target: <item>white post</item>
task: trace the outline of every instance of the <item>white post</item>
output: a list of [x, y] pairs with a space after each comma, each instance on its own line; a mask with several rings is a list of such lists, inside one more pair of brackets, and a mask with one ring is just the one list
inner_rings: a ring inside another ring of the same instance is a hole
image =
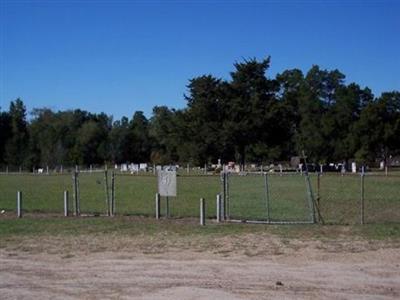
[[17, 191], [17, 217], [20, 218], [22, 217], [22, 193], [21, 191]]
[[49, 168], [47, 164], [46, 169], [46, 174], [49, 175]]
[[156, 211], [155, 215], [157, 220], [160, 219], [160, 194], [156, 193], [155, 198], [155, 207]]
[[200, 225], [203, 226], [205, 225], [205, 202], [204, 198], [200, 198]]
[[221, 196], [222, 195], [218, 194], [216, 200], [216, 214], [217, 222], [221, 222]]

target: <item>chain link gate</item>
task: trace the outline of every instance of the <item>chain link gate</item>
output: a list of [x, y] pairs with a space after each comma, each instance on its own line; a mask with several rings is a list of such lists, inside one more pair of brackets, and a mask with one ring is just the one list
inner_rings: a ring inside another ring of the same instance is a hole
[[312, 183], [308, 174], [290, 173], [245, 173], [235, 174], [225, 172], [221, 174], [222, 198], [223, 198], [222, 213], [223, 219], [233, 222], [262, 223], [271, 224], [312, 224], [316, 222], [316, 204], [314, 198]]

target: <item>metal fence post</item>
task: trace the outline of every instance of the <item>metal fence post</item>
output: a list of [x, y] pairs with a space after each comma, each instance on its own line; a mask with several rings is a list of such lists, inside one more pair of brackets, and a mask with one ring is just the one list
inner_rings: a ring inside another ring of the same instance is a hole
[[205, 202], [204, 198], [200, 198], [200, 225], [203, 226], [205, 225]]
[[229, 220], [230, 218], [230, 207], [229, 190], [229, 173], [225, 173], [226, 177], [225, 182], [226, 186], [225, 191], [226, 189], [226, 197], [224, 202], [225, 208], [225, 219]]
[[316, 206], [311, 183], [308, 171], [306, 168], [305, 174], [305, 178], [307, 187], [309, 207], [311, 211], [310, 215], [310, 219], [311, 223], [315, 223], [316, 221], [315, 213], [316, 209], [315, 205]]
[[264, 174], [265, 180], [265, 193], [266, 203], [267, 217], [267, 221], [270, 222], [270, 203], [269, 190], [268, 177], [268, 173], [265, 172]]
[[22, 193], [21, 191], [17, 191], [17, 217], [20, 218], [22, 217]]
[[78, 181], [78, 172], [75, 171], [73, 174], [73, 187], [74, 205], [74, 212], [75, 216], [79, 216], [80, 212], [80, 207], [79, 209], [80, 203], [79, 198]]
[[[321, 174], [319, 171], [317, 174], [317, 196], [316, 200], [317, 206], [318, 211], [320, 212], [320, 178]], [[317, 214], [318, 220], [318, 222], [322, 222], [321, 221], [320, 213]]]
[[170, 197], [166, 196], [166, 218], [170, 218], [170, 203], [169, 198]]
[[226, 192], [225, 187], [226, 189], [225, 178], [225, 172], [224, 170], [221, 174], [221, 181], [222, 187], [221, 191], [222, 195], [221, 212], [221, 219], [224, 220], [225, 220], [225, 202]]
[[360, 223], [363, 224], [364, 224], [364, 176], [365, 176], [363, 172], [361, 174], [361, 189], [360, 206]]
[[66, 190], [64, 190], [64, 216], [67, 217], [68, 215], [68, 201], [69, 203], [68, 199], [69, 201], [68, 196], [68, 191]]
[[221, 222], [221, 195], [219, 194], [217, 194], [216, 203], [216, 214], [217, 222]]
[[115, 212], [115, 174], [116, 173], [112, 172], [111, 181], [111, 215], [114, 216]]
[[104, 177], [104, 182], [106, 198], [107, 211], [107, 215], [109, 216], [111, 215], [110, 208], [109, 192], [108, 183], [108, 172], [105, 166]]
[[161, 194], [157, 193], [155, 195], [155, 216], [157, 220], [160, 219], [160, 195]]

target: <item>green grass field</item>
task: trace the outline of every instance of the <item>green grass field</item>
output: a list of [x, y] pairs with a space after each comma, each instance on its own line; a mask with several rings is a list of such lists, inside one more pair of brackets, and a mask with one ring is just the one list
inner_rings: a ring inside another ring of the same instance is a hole
[[[265, 177], [257, 175], [241, 176], [231, 176], [229, 183], [229, 209], [231, 218], [261, 220], [265, 220], [268, 216], [266, 196], [269, 200], [269, 220], [302, 221], [310, 220], [310, 212], [305, 177], [296, 174], [280, 176], [275, 174], [268, 176], [268, 196], [265, 187]], [[16, 211], [16, 190], [23, 192], [23, 207], [25, 212], [57, 213], [62, 214], [63, 208], [63, 190], [70, 190], [70, 207], [72, 211], [72, 178], [71, 174], [57, 175], [0, 175], [0, 210]], [[319, 194], [321, 214], [327, 223], [344, 224], [357, 224], [360, 220], [361, 183], [360, 176], [326, 174], [320, 177], [320, 190], [317, 189], [317, 176], [312, 174], [311, 181], [315, 199]], [[215, 203], [216, 195], [221, 192], [221, 180], [219, 176], [177, 176], [178, 195], [170, 200], [172, 217], [197, 217], [199, 213], [199, 198], [205, 198], [207, 202], [206, 209], [207, 217], [215, 218]], [[400, 177], [390, 176], [365, 176], [365, 222], [372, 223], [400, 222]], [[122, 215], [135, 215], [154, 216], [154, 199], [157, 188], [156, 176], [124, 175], [117, 174], [115, 183], [116, 213]], [[106, 199], [103, 173], [80, 173], [79, 182], [82, 214], [104, 214], [106, 210]], [[162, 198], [162, 213], [165, 208], [165, 200]]]

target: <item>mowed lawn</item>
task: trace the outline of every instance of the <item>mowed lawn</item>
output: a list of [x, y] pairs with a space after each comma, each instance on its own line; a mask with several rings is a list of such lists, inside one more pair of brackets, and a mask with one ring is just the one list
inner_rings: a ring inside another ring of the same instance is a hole
[[[268, 174], [267, 185], [265, 175], [231, 176], [229, 180], [229, 211], [232, 218], [252, 220], [291, 221], [310, 221], [310, 206], [306, 177], [295, 174], [288, 175]], [[10, 212], [16, 210], [16, 193], [19, 189], [23, 195], [23, 207], [26, 212], [63, 213], [63, 191], [68, 190], [70, 194], [70, 210], [73, 210], [72, 185], [72, 174], [54, 175], [40, 175], [16, 174], [14, 175], [0, 175], [0, 209]], [[321, 215], [327, 223], [346, 224], [360, 223], [361, 176], [353, 175], [324, 174], [320, 178], [320, 189], [317, 188], [317, 175], [311, 174], [310, 179], [315, 200], [319, 195]], [[177, 177], [178, 192], [177, 197], [170, 197], [171, 217], [197, 217], [199, 213], [199, 198], [206, 198], [206, 216], [214, 219], [216, 212], [216, 195], [222, 191], [221, 176], [190, 176], [182, 175]], [[371, 223], [400, 222], [400, 177], [392, 176], [376, 176], [368, 175], [364, 177], [365, 221]], [[155, 196], [157, 190], [157, 180], [156, 176], [126, 175], [116, 174], [115, 185], [116, 213], [124, 215], [135, 215], [154, 216]], [[79, 180], [81, 214], [106, 214], [105, 173], [80, 173]], [[161, 198], [162, 215], [165, 211], [165, 199]], [[110, 175], [108, 179], [110, 185]]]

